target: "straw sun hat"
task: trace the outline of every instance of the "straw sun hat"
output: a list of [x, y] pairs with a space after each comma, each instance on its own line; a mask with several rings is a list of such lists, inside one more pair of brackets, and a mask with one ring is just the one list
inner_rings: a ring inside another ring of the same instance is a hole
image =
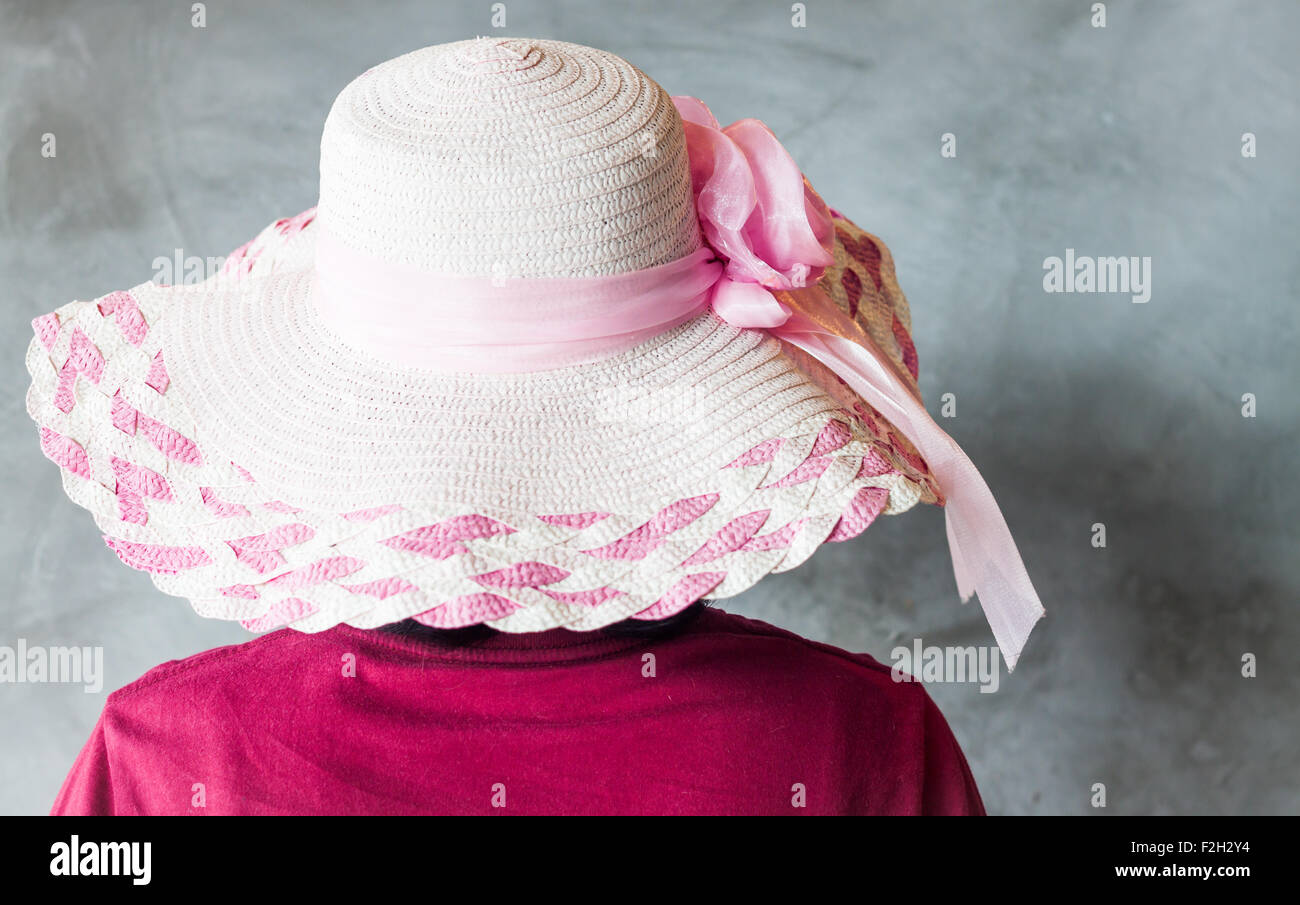
[[[503, 631], [590, 630], [628, 618], [663, 618], [704, 597], [728, 597], [806, 560], [820, 544], [856, 537], [878, 516], [944, 502], [961, 594], [977, 591], [1010, 663], [1041, 611], [1009, 536], [977, 472], [920, 408], [908, 310], [886, 246], [822, 203], [769, 131], [754, 119], [721, 130], [700, 101], [672, 97], [624, 59], [559, 41], [479, 39], [426, 48], [374, 67], [342, 90], [323, 128], [319, 207], [274, 223], [229, 257], [222, 273], [194, 286], [143, 285], [67, 305], [34, 321], [28, 409], [70, 498], [90, 511], [116, 555], [205, 616], [239, 621], [251, 630], [375, 627], [408, 617], [445, 628], [485, 622]], [[965, 521], [953, 511], [958, 494], [974, 498]]]

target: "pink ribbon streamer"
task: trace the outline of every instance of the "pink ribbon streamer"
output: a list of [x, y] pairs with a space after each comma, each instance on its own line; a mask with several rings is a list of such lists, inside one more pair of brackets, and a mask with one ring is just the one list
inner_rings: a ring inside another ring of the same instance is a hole
[[698, 214], [707, 242], [727, 259], [725, 278], [715, 289], [711, 306], [717, 315], [733, 325], [764, 330], [821, 361], [908, 438], [930, 467], [945, 495], [946, 529], [956, 582], [963, 603], [976, 593], [1010, 671], [1015, 665], [1034, 624], [1045, 613], [1000, 510], [983, 477], [958, 445], [935, 423], [894, 364], [853, 320], [843, 314], [815, 283], [833, 260], [831, 218], [828, 210], [773, 134], [759, 121], [747, 118], [722, 129], [706, 106], [696, 98], [673, 98], [684, 120]]
[[324, 213], [318, 226], [313, 304], [325, 325], [349, 344], [394, 364], [444, 372], [523, 372], [588, 363], [620, 353], [712, 309], [717, 316], [736, 327], [763, 330], [819, 359], [911, 441], [933, 472], [945, 496], [946, 528], [957, 586], [963, 602], [977, 594], [1009, 670], [1013, 670], [1033, 625], [1045, 613], [990, 489], [965, 453], [931, 418], [898, 367], [857, 323], [841, 312], [816, 284], [832, 261], [833, 227], [828, 209], [774, 135], [761, 122], [747, 118], [722, 129], [702, 101], [675, 96], [684, 125], [700, 227], [708, 247], [679, 260], [647, 270], [604, 277], [564, 279], [492, 279], [431, 273], [380, 260], [352, 249], [329, 233]]

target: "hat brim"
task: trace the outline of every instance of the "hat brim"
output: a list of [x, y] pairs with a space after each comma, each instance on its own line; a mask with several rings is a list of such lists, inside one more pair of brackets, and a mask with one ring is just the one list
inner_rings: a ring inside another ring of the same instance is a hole
[[[233, 256], [222, 276], [191, 286], [144, 285], [90, 302], [74, 302], [39, 320], [27, 361], [33, 380], [27, 405], [71, 498], [91, 511], [109, 544], [127, 564], [150, 572], [160, 590], [190, 599], [198, 612], [264, 630], [283, 625], [314, 632], [342, 622], [369, 629], [408, 617], [447, 627], [485, 622], [501, 630], [592, 629], [631, 617], [662, 618], [703, 597], [732, 597], [768, 574], [796, 567], [821, 544], [857, 536], [878, 515], [941, 499], [927, 468], [904, 439], [819, 365], [763, 333], [734, 328], [707, 314], [606, 362], [528, 374], [452, 374], [396, 368], [354, 349], [320, 323], [311, 302], [314, 226], [309, 213], [275, 223]], [[884, 244], [837, 217], [835, 260], [822, 285], [903, 368], [916, 375], [905, 309]]]

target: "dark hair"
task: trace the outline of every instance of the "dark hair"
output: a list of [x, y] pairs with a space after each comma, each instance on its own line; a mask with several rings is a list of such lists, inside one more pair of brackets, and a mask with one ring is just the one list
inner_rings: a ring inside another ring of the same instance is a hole
[[[376, 631], [433, 643], [438, 645], [456, 647], [468, 645], [501, 634], [498, 630], [484, 624], [480, 624], [459, 628], [433, 628], [409, 618], [377, 628]], [[662, 639], [675, 634], [685, 628], [696, 619], [708, 604], [701, 600], [694, 603], [677, 613], [663, 619], [655, 620], [626, 619], [597, 630], [603, 635], [616, 638]]]

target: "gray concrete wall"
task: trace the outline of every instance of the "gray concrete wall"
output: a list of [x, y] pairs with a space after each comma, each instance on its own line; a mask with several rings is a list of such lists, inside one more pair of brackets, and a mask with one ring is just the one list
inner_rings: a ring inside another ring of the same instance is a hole
[[[507, 29], [491, 29], [489, 3], [208, 1], [206, 29], [191, 28], [189, 2], [0, 2], [0, 363], [5, 384], [0, 453], [0, 565], [9, 578], [0, 618], [0, 643], [104, 645], [108, 692], [160, 662], [247, 637], [239, 628], [202, 620], [117, 562], [84, 512], [65, 499], [23, 410], [28, 320], [60, 304], [140, 283], [160, 254], [223, 255], [267, 223], [315, 203], [319, 130], [334, 94], [366, 67], [419, 46], [488, 33], [563, 38], [623, 54], [672, 91], [704, 97], [722, 121], [757, 115], [774, 128], [827, 200], [890, 244], [913, 309], [923, 391], [936, 414], [941, 394], [955, 393], [958, 417], [944, 424], [979, 464], [1001, 503], [1049, 611], [1015, 673], [991, 696], [968, 684], [932, 687], [965, 750], [992, 813], [1089, 813], [1092, 783], [1106, 783], [1109, 813], [1294, 813], [1300, 810], [1298, 677], [1297, 304], [1300, 191], [1297, 174], [1300, 6], [1288, 1], [1109, 3], [1107, 28], [1090, 27], [1088, 2], [807, 2], [807, 28], [791, 28], [789, 2], [507, 2]], [[880, 521], [859, 541], [828, 547], [797, 571], [772, 578], [725, 606], [884, 660], [897, 643], [991, 644], [978, 608], [957, 605], [939, 510]], [[104, 701], [67, 686], [0, 685], [0, 812], [44, 812]], [[1118, 295], [1045, 294], [1041, 264], [1070, 247], [1082, 254], [1151, 256], [1154, 288], [1146, 305]], [[1240, 676], [1244, 652], [1258, 656], [1258, 678]], [[1258, 157], [1241, 156], [1242, 132], [1256, 133]], [[57, 158], [41, 158], [42, 134], [57, 135]], [[957, 157], [939, 155], [944, 132], [957, 136]], [[1257, 418], [1242, 418], [1242, 394], [1256, 395]], [[1090, 545], [1095, 522], [1106, 524], [1107, 547]]]

